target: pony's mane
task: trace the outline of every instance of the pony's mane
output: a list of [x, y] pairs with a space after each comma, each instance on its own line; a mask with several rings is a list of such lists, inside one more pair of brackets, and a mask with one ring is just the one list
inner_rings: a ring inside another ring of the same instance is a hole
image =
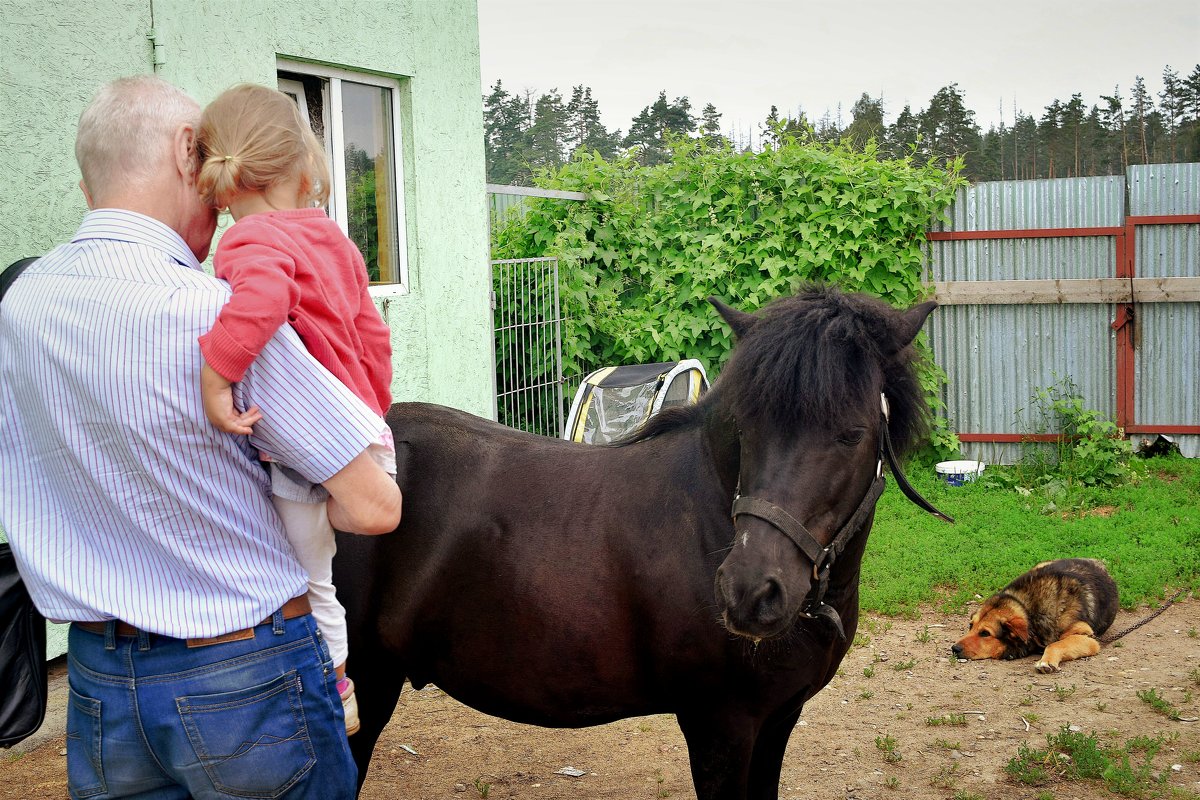
[[657, 415], [621, 444], [631, 443], [699, 422], [715, 404], [725, 407], [744, 427], [752, 420], [787, 433], [817, 421], [819, 425], [840, 426], [860, 417], [865, 406], [878, 410], [879, 400], [872, 390], [880, 376], [891, 410], [889, 429], [894, 448], [900, 453], [907, 452], [926, 434], [928, 411], [915, 371], [915, 352], [908, 345], [896, 350], [901, 312], [870, 296], [844, 293], [830, 286], [807, 286], [796, 296], [778, 299], [761, 310], [739, 341], [713, 388], [697, 405], [674, 409]]

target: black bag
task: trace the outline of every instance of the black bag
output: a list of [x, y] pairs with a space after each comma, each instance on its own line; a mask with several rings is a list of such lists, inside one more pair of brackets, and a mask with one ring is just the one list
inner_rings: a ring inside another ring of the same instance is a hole
[[[47, 707], [46, 622], [34, 605], [16, 567], [15, 559], [8, 543], [0, 543], [0, 748], [11, 747], [36, 732], [43, 722]], [[14, 280], [35, 258], [18, 261], [0, 274], [0, 301]]]
[[15, 560], [8, 543], [0, 543], [0, 747], [11, 747], [33, 734], [41, 726], [46, 712], [48, 690], [46, 656], [46, 622], [35, 607], [17, 571]]

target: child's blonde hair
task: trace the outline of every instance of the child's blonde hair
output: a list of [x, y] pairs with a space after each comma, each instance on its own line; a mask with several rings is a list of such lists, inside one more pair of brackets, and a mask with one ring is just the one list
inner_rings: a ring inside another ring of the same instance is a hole
[[302, 118], [296, 102], [281, 92], [261, 85], [240, 84], [225, 91], [203, 110], [198, 137], [202, 162], [197, 186], [204, 201], [214, 208], [225, 209], [236, 195], [245, 191], [265, 191], [278, 181], [301, 175], [301, 193], [318, 205], [326, 204], [329, 194], [329, 171], [323, 150], [315, 135]]

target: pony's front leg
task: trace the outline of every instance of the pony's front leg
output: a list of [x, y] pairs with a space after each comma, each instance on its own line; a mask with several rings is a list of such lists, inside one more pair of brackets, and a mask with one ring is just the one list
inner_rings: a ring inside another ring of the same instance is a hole
[[769, 720], [761, 727], [754, 746], [749, 775], [747, 795], [748, 800], [778, 800], [782, 763], [790, 736], [801, 714], [801, 708], [795, 710]]
[[707, 710], [703, 712], [684, 712], [677, 715], [679, 725], [687, 743], [691, 770], [697, 800], [747, 800], [751, 760], [758, 727], [754, 720], [727, 710]]
[[359, 732], [349, 737], [350, 750], [359, 769], [358, 784], [361, 793], [376, 742], [395, 710], [405, 679], [404, 667], [396, 657], [383, 651], [361, 645], [352, 650], [348, 665], [348, 672], [355, 680], [361, 726]]

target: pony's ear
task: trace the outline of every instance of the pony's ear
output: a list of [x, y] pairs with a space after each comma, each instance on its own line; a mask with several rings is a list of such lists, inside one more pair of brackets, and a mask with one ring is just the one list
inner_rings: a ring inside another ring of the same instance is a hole
[[752, 314], [740, 311], [724, 303], [713, 295], [707, 299], [716, 309], [725, 320], [738, 338], [742, 337], [756, 324], [756, 319]]
[[934, 301], [927, 301], [916, 306], [903, 313], [895, 325], [895, 345], [893, 353], [898, 352], [912, 343], [921, 329], [928, 316], [939, 305]]

